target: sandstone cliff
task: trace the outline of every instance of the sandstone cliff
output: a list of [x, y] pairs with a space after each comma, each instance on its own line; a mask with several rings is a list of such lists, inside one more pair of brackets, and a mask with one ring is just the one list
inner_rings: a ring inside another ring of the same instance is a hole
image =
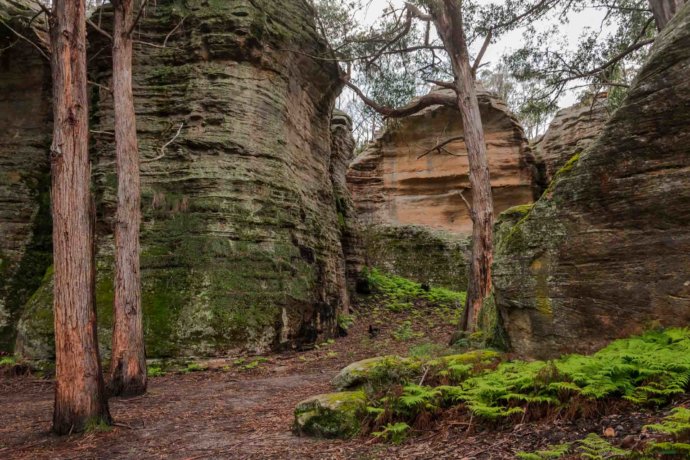
[[[458, 112], [447, 107], [435, 106], [404, 119], [390, 121], [382, 134], [349, 166], [348, 181], [358, 213], [365, 224], [418, 225], [464, 235], [471, 234], [472, 227], [467, 208], [462, 199], [460, 192], [471, 202], [471, 190], [469, 182], [466, 148], [462, 140], [451, 142], [440, 151], [428, 151], [444, 140], [462, 136], [462, 124]], [[532, 161], [524, 133], [518, 122], [503, 103], [488, 93], [480, 90], [480, 107], [488, 151], [494, 200], [497, 213], [515, 205], [532, 202]]]
[[600, 95], [591, 100], [582, 102], [561, 110], [557, 113], [543, 137], [535, 144], [534, 149], [537, 160], [544, 165], [544, 183], [548, 185], [558, 170], [574, 155], [587, 149], [597, 138], [601, 133], [610, 115], [606, 98]]
[[[331, 153], [331, 110], [339, 87], [336, 64], [304, 56], [325, 53], [325, 43], [316, 32], [310, 3], [300, 0], [248, 0], [229, 2], [190, 0], [185, 2], [159, 1], [145, 14], [139, 27], [140, 38], [166, 47], [136, 46], [133, 74], [139, 140], [142, 158], [142, 268], [144, 321], [147, 352], [150, 357], [215, 354], [238, 348], [261, 350], [312, 343], [318, 336], [334, 334], [337, 314], [347, 307], [343, 253], [334, 186], [347, 159]], [[112, 102], [107, 89], [95, 87], [92, 111], [94, 178], [99, 214], [99, 240], [97, 300], [101, 341], [107, 351], [112, 303], [112, 228], [116, 195], [112, 135]], [[35, 358], [52, 354], [51, 283], [49, 275], [23, 311], [17, 344], [20, 352]], [[92, 63], [91, 80], [109, 86], [108, 44], [96, 33], [90, 36]], [[111, 15], [104, 9], [102, 19], [107, 25]]]
[[[349, 166], [347, 180], [362, 227], [361, 238], [366, 255], [364, 263], [417, 281], [459, 290], [465, 290], [469, 242], [472, 226], [467, 207], [461, 195], [471, 202], [471, 192], [468, 175], [468, 166], [464, 142], [456, 139], [439, 151], [429, 151], [444, 140], [462, 136], [462, 125], [458, 111], [438, 106], [400, 120], [390, 120], [381, 135]], [[512, 206], [533, 202], [534, 163], [522, 128], [503, 103], [485, 91], [480, 91], [480, 107], [487, 143], [496, 211], [500, 212]]]
[[0, 350], [11, 349], [15, 336], [14, 326], [22, 305], [38, 286], [51, 258], [51, 247], [49, 207], [49, 170], [48, 153], [51, 137], [50, 64], [40, 51], [17, 37], [16, 32], [39, 43], [42, 36], [42, 21], [39, 17], [29, 27], [31, 19], [36, 15], [36, 6], [27, 0], [0, 0], [0, 72], [0, 175]]
[[651, 54], [622, 106], [611, 118], [600, 137], [582, 154], [576, 153], [557, 173], [549, 189], [531, 210], [526, 209], [517, 225], [504, 230], [495, 259], [494, 276], [497, 303], [512, 346], [519, 354], [546, 357], [574, 351], [592, 351], [614, 338], [626, 336], [655, 326], [686, 325], [690, 322], [690, 183], [690, 79], [690, 7], [688, 3], [657, 39]]

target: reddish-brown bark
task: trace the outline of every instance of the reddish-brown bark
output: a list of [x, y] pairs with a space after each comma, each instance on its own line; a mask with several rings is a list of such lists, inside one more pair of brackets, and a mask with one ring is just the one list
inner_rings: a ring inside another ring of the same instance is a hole
[[133, 0], [113, 0], [114, 12], [113, 55], [113, 86], [117, 175], [118, 179], [118, 198], [115, 227], [115, 269], [114, 322], [112, 340], [112, 353], [110, 369], [109, 392], [114, 395], [136, 395], [145, 393], [147, 382], [142, 316], [139, 248], [139, 233], [141, 216], [140, 205], [140, 176], [135, 114], [132, 87], [132, 40], [130, 32], [134, 20], [133, 9]]
[[54, 315], [56, 351], [56, 376], [53, 430], [58, 434], [82, 431], [91, 423], [111, 422], [104, 387], [96, 331], [94, 247], [94, 217], [90, 186], [90, 166], [88, 154], [88, 118], [86, 56], [85, 7], [83, 1], [55, 0], [50, 21], [51, 36], [54, 120], [54, 135], [51, 150], [54, 266]]
[[493, 222], [494, 218], [492, 194], [486, 146], [473, 73], [464, 32], [460, 0], [434, 0], [431, 4], [432, 18], [450, 58], [455, 78], [455, 89], [457, 96], [457, 103], [462, 119], [465, 142], [468, 150], [469, 178], [472, 189], [471, 215], [473, 222], [472, 249], [468, 279], [468, 288], [466, 305], [461, 325], [461, 329], [472, 332], [476, 329], [483, 301], [490, 292], [492, 287], [491, 270], [493, 259]]

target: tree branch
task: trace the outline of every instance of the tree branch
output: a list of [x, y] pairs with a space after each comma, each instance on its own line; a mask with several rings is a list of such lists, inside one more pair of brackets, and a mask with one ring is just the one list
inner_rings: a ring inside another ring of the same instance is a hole
[[127, 33], [127, 37], [131, 37], [132, 34], [135, 28], [140, 20], [147, 5], [149, 0], [144, 0], [140, 8], [138, 13], [131, 26]]
[[111, 34], [106, 31], [93, 22], [91, 19], [87, 18], [86, 20], [87, 24], [91, 26], [95, 30], [102, 35], [106, 37], [112, 42], [113, 38]]
[[460, 140], [464, 140], [464, 136], [457, 136], [449, 138], [442, 142], [438, 143], [433, 147], [417, 157], [417, 161], [418, 160], [426, 156], [435, 151], [439, 152], [443, 149], [447, 152], [444, 147], [453, 142]]
[[163, 43], [163, 47], [166, 47], [169, 39], [175, 31], [179, 29], [185, 20], [188, 16], [184, 16], [180, 21], [166, 36]]
[[457, 99], [455, 94], [451, 95], [437, 92], [433, 92], [412, 101], [407, 105], [397, 108], [393, 108], [381, 105], [369, 98], [355, 85], [345, 78], [341, 78], [344, 84], [357, 94], [362, 101], [368, 106], [380, 114], [387, 118], [402, 118], [416, 113], [428, 107], [440, 105], [457, 108]]
[[182, 122], [179, 127], [175, 135], [166, 143], [161, 147], [160, 151], [160, 155], [151, 159], [142, 160], [141, 163], [149, 163], [157, 161], [165, 157], [166, 152], [166, 148], [174, 142], [179, 136], [184, 126], [184, 122]]
[[40, 54], [46, 59], [50, 61], [49, 57], [40, 46], [13, 28], [7, 23], [4, 20], [0, 19], [0, 23], [1, 23], [19, 38], [27, 42], [37, 49]]
[[476, 58], [471, 70], [473, 75], [476, 79], [476, 74], [478, 69], [485, 54], [491, 42], [493, 35], [493, 31], [489, 30], [486, 37], [481, 49], [479, 53]]

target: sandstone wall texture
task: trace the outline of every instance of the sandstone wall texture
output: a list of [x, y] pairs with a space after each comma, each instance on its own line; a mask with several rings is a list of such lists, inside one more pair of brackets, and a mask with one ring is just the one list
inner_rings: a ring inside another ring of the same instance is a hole
[[429, 286], [441, 287], [464, 292], [467, 288], [467, 271], [471, 245], [468, 238], [448, 232], [417, 225], [392, 226], [388, 225], [373, 225], [360, 228], [360, 241], [365, 254], [364, 261], [366, 266], [377, 268], [391, 274], [404, 277]]
[[602, 94], [592, 100], [583, 102], [561, 110], [557, 113], [543, 137], [533, 147], [537, 161], [544, 165], [544, 181], [546, 185], [552, 181], [555, 174], [574, 155], [585, 150], [598, 138], [610, 116], [607, 100]]
[[[157, 2], [148, 9], [137, 32], [142, 41], [166, 44], [164, 48], [139, 45], [135, 49], [134, 86], [143, 180], [142, 267], [144, 320], [147, 352], [150, 357], [217, 354], [237, 349], [261, 350], [298, 346], [335, 333], [337, 313], [346, 310], [345, 268], [337, 204], [346, 152], [331, 152], [331, 113], [339, 85], [335, 63], [305, 57], [325, 53], [326, 45], [316, 31], [309, 2], [302, 0], [190, 0]], [[97, 298], [101, 341], [107, 353], [112, 303], [112, 230], [116, 193], [112, 136], [112, 102], [107, 89], [95, 88], [92, 111], [94, 178], [99, 214], [99, 241]], [[51, 273], [26, 306], [19, 326], [18, 351], [32, 357], [46, 357], [52, 354]], [[92, 79], [106, 86], [110, 82], [108, 44], [95, 33], [91, 35]], [[106, 9], [101, 19], [108, 25], [111, 16]]]
[[575, 154], [557, 173], [545, 195], [531, 208], [525, 209], [517, 224], [502, 231], [494, 266], [494, 282], [497, 304], [513, 349], [522, 355], [549, 357], [572, 351], [587, 352], [599, 348], [610, 340], [636, 333], [651, 327], [678, 325], [685, 326], [690, 322], [690, 80], [690, 7], [688, 3], [657, 39], [651, 54], [621, 108], [615, 112], [598, 139], [583, 154]]
[[[6, 25], [0, 23], [0, 107], [0, 202], [0, 350], [11, 349], [15, 338], [15, 324], [22, 305], [39, 285], [44, 272], [51, 262], [51, 247], [49, 207], [49, 169], [48, 152], [51, 138], [50, 65], [38, 50], [17, 37]], [[0, 0], [0, 19], [15, 31], [38, 42], [42, 22], [37, 18], [29, 28], [30, 19], [36, 14], [36, 7], [27, 0]]]
[[[348, 172], [348, 181], [358, 213], [364, 224], [417, 225], [458, 234], [470, 235], [472, 227], [467, 208], [460, 193], [471, 203], [471, 190], [469, 182], [466, 148], [461, 139], [444, 146], [440, 153], [436, 151], [423, 155], [444, 140], [461, 136], [463, 132], [459, 112], [446, 107], [436, 106], [400, 120], [391, 120], [384, 131], [367, 150], [352, 163]], [[533, 160], [522, 128], [503, 103], [485, 91], [480, 91], [480, 108], [487, 143], [494, 199], [497, 214], [515, 205], [532, 202]]]

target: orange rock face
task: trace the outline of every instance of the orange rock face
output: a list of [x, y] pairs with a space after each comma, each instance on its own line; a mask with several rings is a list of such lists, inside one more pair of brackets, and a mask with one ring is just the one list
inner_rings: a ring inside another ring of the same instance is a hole
[[[472, 225], [463, 196], [471, 203], [472, 199], [468, 174], [469, 170], [465, 144], [460, 138], [436, 150], [431, 150], [448, 139], [461, 137], [464, 133], [459, 112], [446, 107], [436, 106], [401, 120], [391, 120], [383, 133], [350, 166], [347, 178], [359, 216], [364, 224], [419, 225], [459, 234], [471, 234]], [[485, 92], [480, 92], [480, 105], [488, 151], [496, 215], [512, 206], [533, 202], [532, 181], [533, 161], [522, 128], [503, 103]]]

